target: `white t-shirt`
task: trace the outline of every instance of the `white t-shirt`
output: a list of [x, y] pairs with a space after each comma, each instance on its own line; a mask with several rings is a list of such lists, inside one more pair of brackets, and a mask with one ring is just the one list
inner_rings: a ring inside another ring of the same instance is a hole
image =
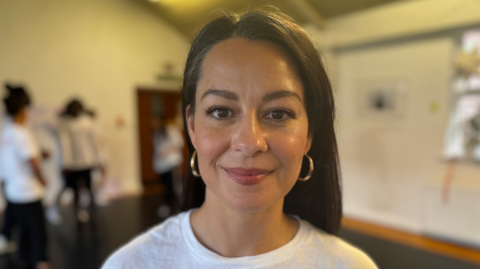
[[277, 249], [261, 255], [235, 258], [227, 258], [219, 255], [207, 249], [196, 239], [190, 224], [190, 210], [168, 219], [163, 223], [146, 232], [118, 250], [105, 262], [102, 269], [141, 268], [259, 268], [305, 268], [328, 269], [377, 269], [376, 265], [366, 254], [335, 236], [330, 235], [316, 228], [306, 221], [299, 219], [300, 227], [297, 233], [289, 243]]
[[58, 130], [62, 152], [63, 168], [67, 169], [76, 170], [91, 169], [97, 167], [100, 163], [98, 140], [95, 131], [93, 121], [90, 116], [83, 114], [75, 118], [66, 116], [61, 119], [60, 118]]
[[43, 198], [44, 188], [34, 174], [29, 160], [39, 156], [39, 150], [30, 131], [24, 126], [15, 123], [10, 120], [5, 120], [0, 139], [0, 168], [2, 178], [5, 183], [5, 196], [8, 201], [16, 203], [26, 203], [38, 201]]
[[[180, 129], [174, 125], [167, 125], [165, 128], [166, 135], [162, 136], [158, 133], [154, 134], [154, 152], [153, 165], [155, 172], [161, 174], [172, 170], [176, 167], [182, 164], [183, 160], [183, 156], [182, 151], [184, 145], [184, 141], [182, 133]], [[166, 150], [169, 152], [165, 156], [161, 156], [161, 153]], [[168, 150], [173, 149], [175, 150]]]

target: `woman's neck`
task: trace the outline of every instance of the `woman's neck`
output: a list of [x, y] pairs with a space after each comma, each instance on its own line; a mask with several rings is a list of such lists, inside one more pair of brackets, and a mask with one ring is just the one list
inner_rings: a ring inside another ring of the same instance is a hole
[[289, 242], [295, 235], [299, 227], [298, 221], [288, 216], [283, 213], [283, 199], [272, 205], [268, 208], [257, 212], [238, 212], [226, 207], [219, 201], [214, 201], [213, 195], [207, 195], [206, 199], [202, 207], [192, 213], [191, 220], [192, 228], [197, 239], [207, 248], [216, 253], [225, 257], [234, 257], [253, 256], [269, 252], [282, 246]]

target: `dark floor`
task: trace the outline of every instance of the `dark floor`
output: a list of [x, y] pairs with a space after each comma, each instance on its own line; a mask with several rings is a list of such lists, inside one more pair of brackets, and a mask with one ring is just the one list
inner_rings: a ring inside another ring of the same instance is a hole
[[374, 260], [379, 268], [384, 269], [467, 269], [479, 269], [480, 266], [424, 251], [413, 248], [377, 238], [344, 229], [340, 233], [340, 237], [362, 249], [364, 251]]
[[[85, 225], [78, 226], [76, 222], [71, 208], [62, 208], [62, 215], [65, 220], [64, 225], [57, 227], [48, 225], [49, 243], [49, 254], [54, 269], [91, 269], [99, 268], [108, 255], [138, 234], [161, 221], [155, 214], [160, 202], [160, 198], [154, 196], [130, 198], [116, 201], [109, 206], [96, 208], [95, 221]], [[347, 230], [341, 230], [341, 237], [364, 250], [372, 257], [381, 269], [470, 269], [479, 268], [479, 266], [444, 257], [368, 236]], [[12, 261], [16, 258], [12, 255], [0, 256], [0, 269], [6, 268], [11, 269]]]

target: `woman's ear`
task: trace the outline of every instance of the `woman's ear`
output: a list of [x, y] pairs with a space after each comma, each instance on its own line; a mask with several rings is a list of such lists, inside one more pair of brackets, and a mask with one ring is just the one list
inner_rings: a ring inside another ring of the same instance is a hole
[[311, 147], [313, 139], [313, 133], [308, 135], [305, 147], [304, 153], [307, 154]]
[[194, 147], [196, 148], [195, 132], [194, 117], [190, 110], [191, 106], [192, 105], [188, 105], [186, 108], [186, 114], [185, 112], [186, 117], [186, 121], [187, 125], [188, 133], [190, 137], [190, 139]]

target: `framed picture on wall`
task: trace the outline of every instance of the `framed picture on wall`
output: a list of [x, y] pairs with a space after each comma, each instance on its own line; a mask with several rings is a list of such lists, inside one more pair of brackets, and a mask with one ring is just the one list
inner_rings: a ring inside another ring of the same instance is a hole
[[391, 81], [375, 81], [359, 83], [358, 86], [358, 91], [357, 105], [358, 115], [363, 118], [399, 118], [403, 116], [405, 112], [407, 89], [408, 91], [408, 83], [403, 80], [393, 80]]

